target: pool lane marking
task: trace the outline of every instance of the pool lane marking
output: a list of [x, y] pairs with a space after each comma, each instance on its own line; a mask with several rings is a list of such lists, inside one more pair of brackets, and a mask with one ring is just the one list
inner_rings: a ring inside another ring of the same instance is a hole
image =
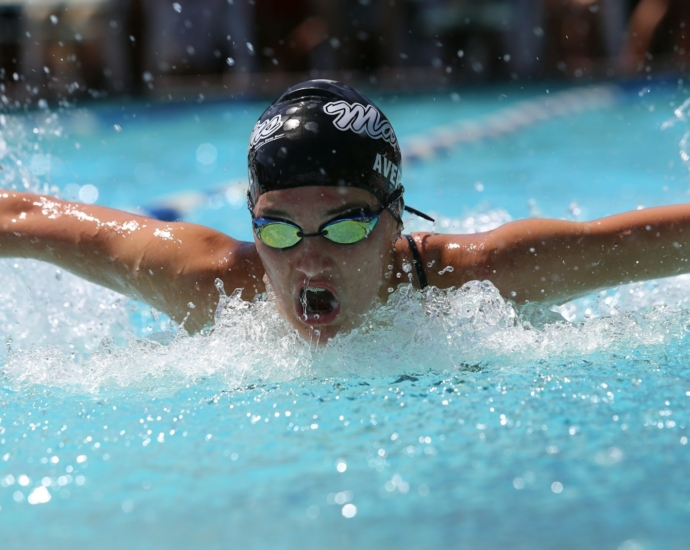
[[447, 154], [456, 147], [483, 140], [499, 138], [517, 132], [541, 122], [578, 113], [613, 106], [623, 97], [623, 92], [619, 87], [612, 85], [572, 89], [554, 93], [531, 100], [521, 101], [482, 117], [470, 119], [459, 119], [449, 124], [442, 125], [418, 135], [411, 136], [403, 141], [403, 159], [409, 164], [428, 161]]

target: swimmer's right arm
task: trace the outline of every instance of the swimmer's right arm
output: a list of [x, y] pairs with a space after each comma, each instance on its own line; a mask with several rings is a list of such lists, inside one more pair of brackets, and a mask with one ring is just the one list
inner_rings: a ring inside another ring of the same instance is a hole
[[0, 190], [0, 257], [31, 258], [51, 263], [90, 281], [147, 303], [185, 326], [188, 331], [194, 332], [212, 324], [219, 296], [215, 283], [217, 278], [223, 281], [227, 294], [242, 288], [242, 297], [249, 300], [264, 290], [262, 265], [258, 258], [254, 244], [235, 240], [224, 234], [199, 225], [183, 223], [168, 223], [104, 207], [58, 200], [52, 197]]

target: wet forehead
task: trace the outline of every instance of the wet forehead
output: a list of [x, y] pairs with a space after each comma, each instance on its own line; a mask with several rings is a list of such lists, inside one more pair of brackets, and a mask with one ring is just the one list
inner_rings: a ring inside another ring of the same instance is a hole
[[260, 196], [254, 210], [255, 216], [283, 215], [291, 218], [309, 216], [326, 217], [357, 208], [376, 209], [379, 204], [377, 199], [370, 193], [361, 189], [346, 187], [311, 186], [299, 188], [271, 191]]

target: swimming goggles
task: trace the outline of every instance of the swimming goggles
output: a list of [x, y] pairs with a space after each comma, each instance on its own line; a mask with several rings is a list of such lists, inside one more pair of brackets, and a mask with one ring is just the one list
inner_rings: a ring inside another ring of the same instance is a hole
[[304, 233], [298, 225], [284, 220], [269, 218], [254, 218], [252, 222], [254, 231], [260, 241], [271, 248], [284, 249], [293, 247], [306, 237], [314, 237], [321, 236], [333, 242], [340, 244], [354, 244], [367, 238], [373, 230], [386, 207], [384, 206], [376, 212], [359, 216], [341, 217], [327, 222], [315, 233]]

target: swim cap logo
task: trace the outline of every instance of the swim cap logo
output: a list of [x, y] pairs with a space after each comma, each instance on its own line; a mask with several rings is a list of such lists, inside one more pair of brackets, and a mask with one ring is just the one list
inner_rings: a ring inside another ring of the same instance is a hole
[[402, 173], [399, 166], [385, 157], [377, 153], [375, 162], [373, 168], [376, 171], [393, 184], [397, 188], [400, 184]]
[[341, 100], [336, 102], [331, 102], [323, 106], [324, 112], [330, 115], [338, 115], [333, 123], [339, 130], [344, 131], [350, 130], [356, 133], [365, 133], [373, 139], [382, 139], [392, 145], [397, 144], [397, 138], [390, 123], [381, 119], [381, 113], [372, 105], [365, 106], [358, 103], [351, 104]]
[[[261, 121], [257, 122], [250, 137], [249, 146], [250, 148], [258, 145], [261, 141], [266, 139], [282, 128], [283, 124], [282, 116], [279, 114], [271, 118], [262, 122]], [[276, 139], [282, 136], [277, 136], [273, 139]]]

